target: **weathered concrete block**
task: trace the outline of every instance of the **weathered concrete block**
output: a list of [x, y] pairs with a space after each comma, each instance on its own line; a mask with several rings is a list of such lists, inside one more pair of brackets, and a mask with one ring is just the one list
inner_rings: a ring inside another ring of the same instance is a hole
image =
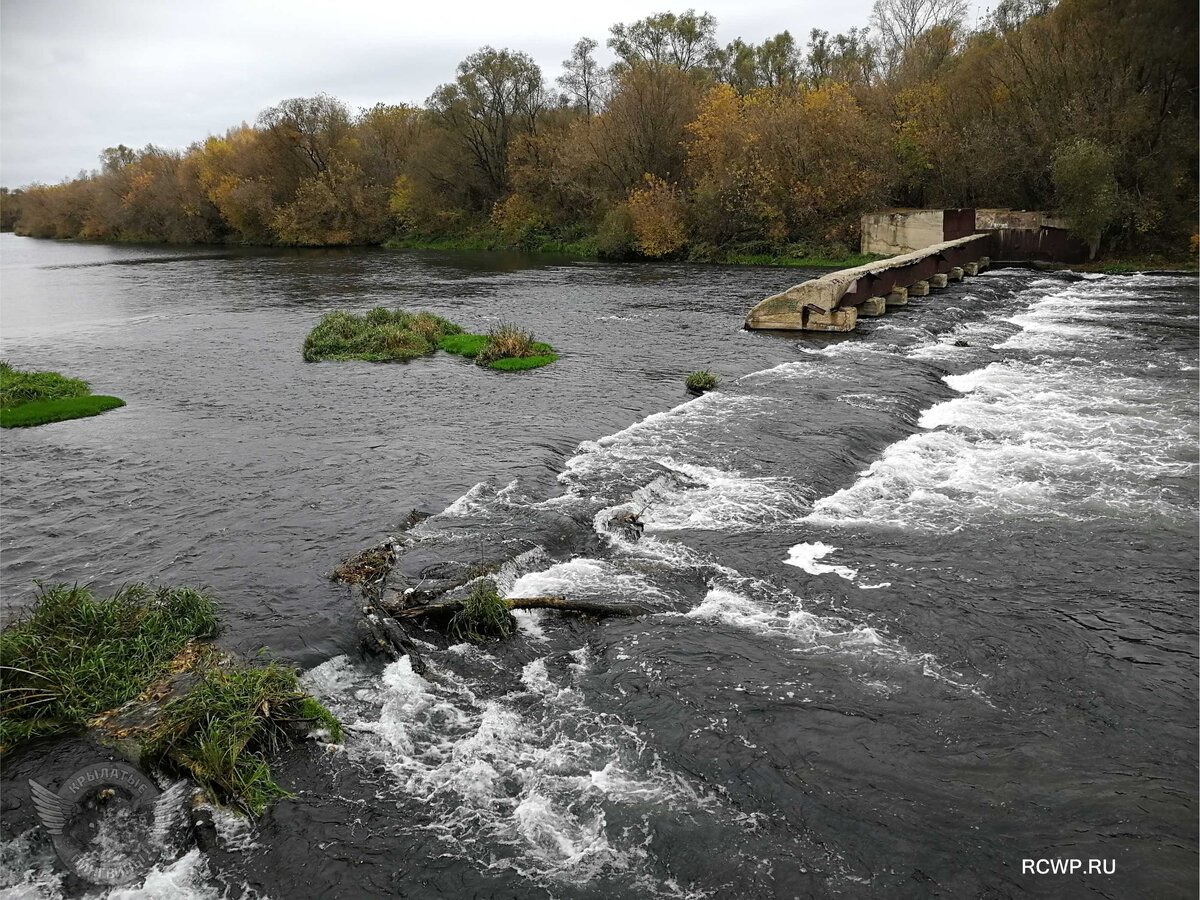
[[920, 280], [909, 286], [908, 291], [910, 297], [916, 297], [927, 296], [930, 291], [930, 281]]
[[945, 274], [934, 274], [929, 280], [930, 286], [934, 288], [945, 288], [948, 283], [948, 276]]
[[792, 287], [760, 302], [748, 313], [745, 324], [749, 329], [783, 329], [794, 330], [806, 328], [804, 310], [814, 310], [829, 313], [836, 309], [847, 293], [856, 294], [851, 303], [858, 303], [858, 291], [863, 278], [877, 277], [893, 269], [905, 269], [953, 248], [961, 248], [969, 244], [984, 246], [981, 242], [989, 239], [986, 235], [977, 234], [933, 245], [914, 252], [830, 273]]
[[974, 276], [978, 274], [979, 269], [977, 261], [964, 264], [962, 268], [965, 274], [969, 276]]
[[855, 329], [857, 318], [857, 309], [852, 306], [845, 308], [839, 308], [829, 312], [805, 310], [804, 329], [814, 331], [839, 332], [847, 332]]
[[884, 298], [880, 297], [874, 297], [866, 299], [858, 308], [858, 315], [871, 317], [883, 315], [886, 309], [886, 303]]
[[908, 301], [908, 291], [906, 288], [898, 287], [893, 289], [886, 297], [886, 305], [889, 307], [895, 307], [907, 305]]
[[947, 277], [949, 281], [961, 282], [964, 277], [964, 270], [960, 267], [952, 267], [947, 274]]

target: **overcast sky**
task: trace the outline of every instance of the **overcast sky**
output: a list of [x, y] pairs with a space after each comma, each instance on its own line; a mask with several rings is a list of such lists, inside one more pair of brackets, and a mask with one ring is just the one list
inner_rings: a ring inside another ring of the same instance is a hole
[[[0, 184], [15, 187], [37, 181], [51, 183], [95, 167], [101, 149], [121, 143], [139, 148], [149, 143], [176, 149], [245, 121], [252, 122], [261, 110], [286, 98], [328, 92], [355, 109], [378, 103], [422, 103], [438, 84], [452, 79], [457, 62], [484, 44], [530, 53], [551, 82], [573, 43], [584, 34], [604, 43], [610, 26], [666, 9], [681, 11], [689, 4], [663, 0], [543, 0], [410, 2], [341, 0], [0, 0]], [[786, 29], [802, 42], [813, 27], [835, 32], [868, 24], [872, 0], [713, 0], [694, 5], [717, 16], [721, 44], [739, 36], [755, 43]]]

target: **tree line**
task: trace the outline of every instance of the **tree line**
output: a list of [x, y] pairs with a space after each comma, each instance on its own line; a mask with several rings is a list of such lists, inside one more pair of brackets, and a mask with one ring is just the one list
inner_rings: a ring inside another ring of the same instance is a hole
[[722, 259], [741, 254], [843, 253], [857, 241], [860, 214], [886, 206], [1005, 207], [1059, 211], [1093, 247], [1184, 253], [1197, 215], [1197, 18], [1194, 5], [1177, 0], [1004, 0], [982, 25], [967, 28], [967, 0], [878, 0], [869, 26], [834, 35], [813, 28], [804, 42], [785, 31], [756, 45], [739, 39], [721, 47], [712, 15], [663, 13], [612, 27], [606, 41], [616, 60], [607, 67], [597, 60], [598, 41], [585, 37], [575, 44], [553, 86], [526, 53], [486, 46], [467, 57], [422, 106], [381, 104], [355, 112], [330, 95], [285, 100], [246, 123], [181, 150], [106, 148], [99, 169], [60, 184], [30, 186], [0, 195], [0, 226], [31, 236], [104, 240], [316, 246], [456, 242], [532, 249], [573, 246], [614, 258]]

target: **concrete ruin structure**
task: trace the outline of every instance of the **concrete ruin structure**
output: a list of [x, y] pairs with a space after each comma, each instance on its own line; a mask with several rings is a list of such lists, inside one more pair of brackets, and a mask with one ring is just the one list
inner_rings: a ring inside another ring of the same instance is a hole
[[832, 272], [794, 286], [759, 303], [749, 312], [745, 325], [750, 329], [794, 330], [844, 332], [854, 330], [859, 316], [876, 316], [907, 304], [910, 297], [926, 296], [933, 288], [943, 288], [953, 281], [960, 281], [968, 274], [976, 274], [991, 262], [986, 252], [990, 238], [982, 233], [934, 244], [918, 250], [860, 266]]
[[921, 297], [984, 270], [992, 260], [1049, 260], [1073, 263], [1087, 258], [1088, 248], [1066, 228], [1066, 223], [1039, 212], [990, 209], [896, 209], [863, 215], [861, 222], [861, 252], [885, 255], [890, 258], [852, 268], [832, 272], [794, 286], [757, 304], [748, 314], [745, 325], [750, 329], [768, 329], [845, 332], [853, 330], [860, 316], [876, 316], [907, 305], [910, 298]]

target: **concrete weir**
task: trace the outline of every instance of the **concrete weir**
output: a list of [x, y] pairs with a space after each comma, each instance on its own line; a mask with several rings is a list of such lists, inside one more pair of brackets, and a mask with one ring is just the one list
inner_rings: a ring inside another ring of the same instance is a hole
[[985, 255], [991, 235], [975, 234], [857, 267], [836, 271], [794, 286], [757, 304], [748, 314], [745, 323], [748, 329], [767, 330], [852, 331], [859, 316], [874, 316], [906, 304], [909, 297], [925, 296], [931, 288], [940, 288], [984, 269], [989, 261]]

